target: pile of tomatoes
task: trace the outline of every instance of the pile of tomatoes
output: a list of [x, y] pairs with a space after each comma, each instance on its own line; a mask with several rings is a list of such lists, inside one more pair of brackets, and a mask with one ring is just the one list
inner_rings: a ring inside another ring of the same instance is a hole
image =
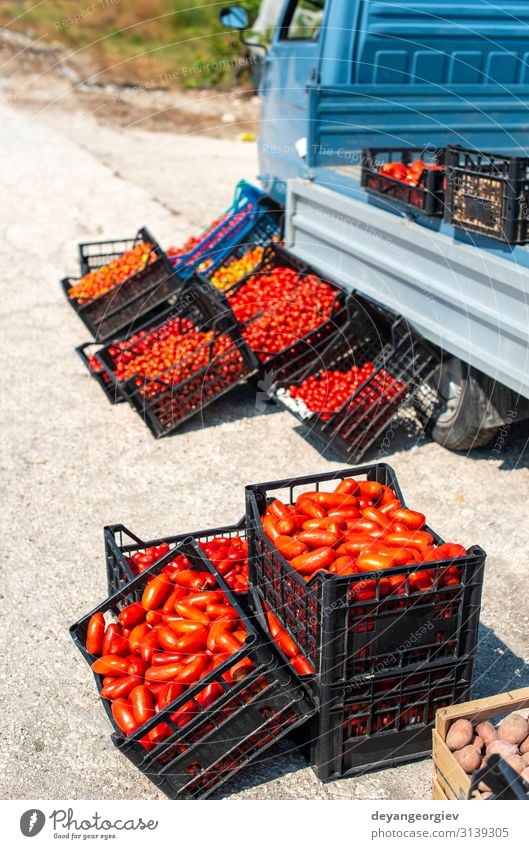
[[260, 360], [265, 363], [272, 355], [285, 349], [319, 326], [331, 316], [336, 300], [336, 290], [312, 274], [303, 277], [293, 269], [279, 266], [272, 271], [261, 275], [256, 274], [227, 299], [238, 321], [246, 325], [242, 334], [250, 348], [257, 353]]
[[[248, 203], [242, 210], [235, 214], [228, 213], [212, 223], [209, 227], [206, 232], [196, 237], [190, 237], [181, 248], [170, 247], [167, 252], [169, 258], [175, 265], [175, 260], [199, 246], [201, 247], [194, 259], [214, 250], [217, 245], [225, 238], [229, 235], [236, 232], [245, 219], [252, 212], [252, 206]], [[214, 261], [214, 257], [205, 260], [199, 267], [199, 270], [205, 270]], [[216, 233], [217, 228], [221, 228]]]
[[434, 171], [444, 170], [444, 166], [427, 163], [420, 159], [413, 161], [409, 166], [401, 162], [390, 162], [386, 163], [380, 167], [378, 173], [415, 187], [421, 183], [425, 170], [436, 170]]
[[[391, 575], [392, 568], [408, 565], [421, 564], [421, 568], [408, 575], [409, 591], [428, 591], [434, 586], [435, 570], [424, 569], [424, 564], [435, 561], [454, 560], [467, 554], [462, 545], [451, 543], [436, 544], [433, 535], [425, 529], [426, 520], [424, 514], [404, 507], [390, 488], [376, 481], [358, 481], [348, 477], [340, 482], [333, 492], [311, 491], [300, 494], [294, 504], [287, 505], [276, 499], [268, 506], [262, 516], [262, 527], [273, 546], [302, 578], [308, 581], [320, 570], [337, 575], [366, 575], [366, 580], [351, 585], [351, 601], [375, 599], [378, 581], [381, 596], [405, 594], [406, 590], [406, 575]], [[438, 575], [438, 587], [457, 585], [461, 579], [461, 571], [458, 565], [451, 562]], [[386, 573], [379, 579], [370, 579], [368, 574], [380, 571]]]
[[346, 406], [345, 411], [355, 408], [361, 411], [366, 403], [370, 405], [385, 398], [392, 400], [401, 394], [405, 386], [382, 369], [377, 372], [371, 361], [360, 367], [355, 366], [344, 372], [338, 370], [330, 371], [325, 370], [316, 375], [309, 376], [297, 386], [293, 385], [289, 387], [289, 392], [292, 397], [301, 400], [309, 411], [317, 414], [321, 420], [326, 421], [332, 419], [332, 414], [340, 409], [358, 389], [369, 381], [370, 393], [361, 391], [350, 405]]
[[68, 298], [77, 300], [79, 305], [83, 305], [118, 286], [157, 259], [156, 253], [152, 250], [153, 246], [149, 243], [141, 242], [130, 250], [125, 252], [118, 258], [94, 271], [88, 273], [69, 289]]
[[[245, 371], [244, 361], [230, 336], [211, 330], [205, 332], [197, 329], [190, 319], [178, 317], [166, 322], [155, 330], [135, 338], [134, 342], [115, 343], [109, 347], [109, 353], [114, 361], [114, 370], [117, 381], [123, 382], [133, 377], [142, 395], [152, 398], [179, 384], [210, 365], [207, 380], [211, 387], [217, 377], [221, 385], [239, 378]], [[186, 385], [186, 393], [192, 393], [192, 385]], [[206, 381], [202, 375], [199, 379], [199, 385]]]
[[225, 220], [226, 216], [224, 216], [217, 220], [214, 220], [205, 232], [198, 236], [190, 236], [180, 248], [173, 246], [168, 248], [167, 253], [169, 260], [176, 260], [178, 257], [188, 253], [196, 247], [205, 238], [211, 233]]
[[264, 248], [258, 245], [245, 253], [241, 258], [232, 260], [229, 264], [220, 267], [212, 276], [210, 281], [214, 286], [220, 290], [225, 291], [229, 289], [236, 283], [248, 274], [254, 271], [263, 258]]
[[[248, 545], [246, 540], [239, 536], [228, 537], [220, 536], [207, 541], [198, 542], [199, 546], [221, 575], [232, 590], [236, 592], [248, 592]], [[169, 543], [163, 542], [156, 546], [151, 546], [143, 550], [134, 552], [126, 559], [133, 576], [139, 574], [151, 566], [170, 551]], [[184, 555], [180, 554], [175, 560], [170, 562], [164, 570], [171, 572], [176, 564], [190, 569], [190, 565]]]
[[[239, 658], [216, 679], [211, 681], [196, 695], [170, 714], [170, 720], [181, 729], [202, 709], [209, 709], [230, 686], [246, 677], [254, 670], [254, 664], [242, 650], [247, 636], [244, 624], [211, 573], [190, 568], [188, 563], [177, 558], [169, 568], [151, 578], [145, 586], [141, 600], [128, 605], [119, 612], [116, 622], [106, 623], [102, 612], [95, 613], [89, 620], [85, 645], [89, 654], [96, 657], [92, 664], [93, 671], [102, 677], [101, 697], [111, 701], [111, 711], [117, 725], [125, 735], [130, 735], [235, 654], [239, 653]], [[142, 745], [150, 750], [173, 733], [173, 729], [162, 720], [141, 739]]]

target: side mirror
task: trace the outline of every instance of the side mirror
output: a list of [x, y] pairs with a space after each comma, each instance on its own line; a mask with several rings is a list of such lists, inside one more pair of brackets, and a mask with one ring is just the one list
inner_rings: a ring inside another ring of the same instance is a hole
[[242, 31], [248, 28], [249, 22], [248, 13], [243, 7], [237, 6], [232, 6], [228, 7], [223, 7], [220, 11], [219, 17], [222, 25], [230, 29]]

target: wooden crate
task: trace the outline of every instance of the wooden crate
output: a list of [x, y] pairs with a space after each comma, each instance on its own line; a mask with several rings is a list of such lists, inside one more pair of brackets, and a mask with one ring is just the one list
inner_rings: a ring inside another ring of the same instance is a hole
[[[436, 720], [433, 732], [432, 754], [433, 762], [433, 799], [443, 799], [463, 800], [467, 799], [472, 779], [457, 762], [445, 742], [449, 727], [456, 720], [462, 718], [477, 722], [499, 718], [511, 712], [529, 707], [529, 687], [493, 696], [471, 701], [440, 709], [436, 712]], [[480, 798], [480, 794], [476, 793], [475, 798]]]
[[447, 801], [448, 799], [440, 783], [434, 778], [432, 784], [432, 800], [441, 801]]

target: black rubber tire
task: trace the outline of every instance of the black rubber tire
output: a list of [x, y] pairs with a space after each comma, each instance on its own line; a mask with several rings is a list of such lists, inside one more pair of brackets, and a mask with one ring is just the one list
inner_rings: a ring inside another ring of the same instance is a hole
[[471, 367], [456, 358], [452, 358], [441, 364], [432, 381], [442, 402], [427, 424], [427, 429], [433, 439], [447, 449], [455, 451], [466, 451], [487, 445], [493, 440], [498, 431], [498, 427], [486, 427], [482, 426], [490, 399], [482, 387]]

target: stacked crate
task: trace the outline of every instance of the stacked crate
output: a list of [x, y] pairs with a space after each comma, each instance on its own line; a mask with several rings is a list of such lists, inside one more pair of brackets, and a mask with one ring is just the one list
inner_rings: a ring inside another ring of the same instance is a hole
[[[310, 732], [312, 765], [322, 781], [424, 757], [431, 751], [431, 729], [436, 710], [467, 698], [471, 686], [476, 645], [485, 559], [485, 552], [476, 545], [456, 561], [461, 575], [458, 584], [443, 585], [441, 578], [450, 564], [447, 560], [392, 568], [391, 576], [402, 576], [405, 591], [400, 595], [383, 592], [384, 572], [339, 576], [319, 571], [308, 580], [291, 567], [264, 532], [260, 518], [270, 499], [277, 498], [292, 505], [301, 492], [314, 489], [331, 491], [346, 476], [388, 485], [404, 504], [395, 473], [384, 463], [356, 469], [247, 486], [247, 513], [250, 561], [250, 606], [259, 613], [264, 608], [272, 611], [314, 669], [313, 690], [318, 707]], [[420, 590], [411, 576], [426, 568], [434, 580], [429, 591]], [[443, 540], [429, 529], [438, 544]], [[362, 592], [369, 583], [370, 593]]]

